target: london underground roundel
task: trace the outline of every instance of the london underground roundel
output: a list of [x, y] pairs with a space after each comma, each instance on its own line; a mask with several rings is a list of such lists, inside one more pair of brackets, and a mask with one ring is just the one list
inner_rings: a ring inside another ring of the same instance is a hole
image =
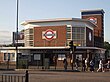
[[49, 29], [44, 32], [43, 33], [43, 37], [47, 40], [51, 40], [56, 37], [56, 31], [54, 31], [50, 29]]
[[93, 17], [89, 17], [88, 19], [94, 23], [96, 24], [97, 22], [97, 18]]

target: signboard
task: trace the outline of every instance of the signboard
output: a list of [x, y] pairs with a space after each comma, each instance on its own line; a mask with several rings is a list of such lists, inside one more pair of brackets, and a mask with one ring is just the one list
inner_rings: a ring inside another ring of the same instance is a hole
[[54, 31], [50, 29], [47, 30], [42, 32], [42, 39], [51, 40], [56, 38], [56, 31]]
[[89, 17], [88, 20], [89, 20], [95, 24], [97, 24], [97, 18], [93, 17]]
[[22, 32], [18, 32], [18, 37], [16, 32], [13, 32], [13, 43], [17, 43], [16, 42], [18, 39], [18, 43], [24, 43], [24, 33]]

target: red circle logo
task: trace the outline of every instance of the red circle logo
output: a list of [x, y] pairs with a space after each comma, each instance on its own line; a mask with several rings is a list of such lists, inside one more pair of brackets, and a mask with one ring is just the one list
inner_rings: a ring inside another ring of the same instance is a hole
[[87, 18], [94, 23], [96, 24], [97, 22], [97, 18], [91, 17]]
[[49, 29], [45, 31], [44, 36], [47, 40], [52, 40], [54, 38], [55, 34], [53, 30]]

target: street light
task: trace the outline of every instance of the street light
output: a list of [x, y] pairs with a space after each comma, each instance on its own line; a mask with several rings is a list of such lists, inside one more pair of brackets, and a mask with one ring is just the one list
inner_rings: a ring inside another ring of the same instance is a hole
[[18, 10], [19, 4], [19, 0], [17, 0], [16, 3], [16, 69], [18, 69]]

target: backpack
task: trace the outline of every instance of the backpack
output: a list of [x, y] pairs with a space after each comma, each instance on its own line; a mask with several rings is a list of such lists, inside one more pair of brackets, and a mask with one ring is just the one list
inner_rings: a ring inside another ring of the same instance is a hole
[[90, 61], [90, 66], [94, 66], [94, 65], [93, 61]]

